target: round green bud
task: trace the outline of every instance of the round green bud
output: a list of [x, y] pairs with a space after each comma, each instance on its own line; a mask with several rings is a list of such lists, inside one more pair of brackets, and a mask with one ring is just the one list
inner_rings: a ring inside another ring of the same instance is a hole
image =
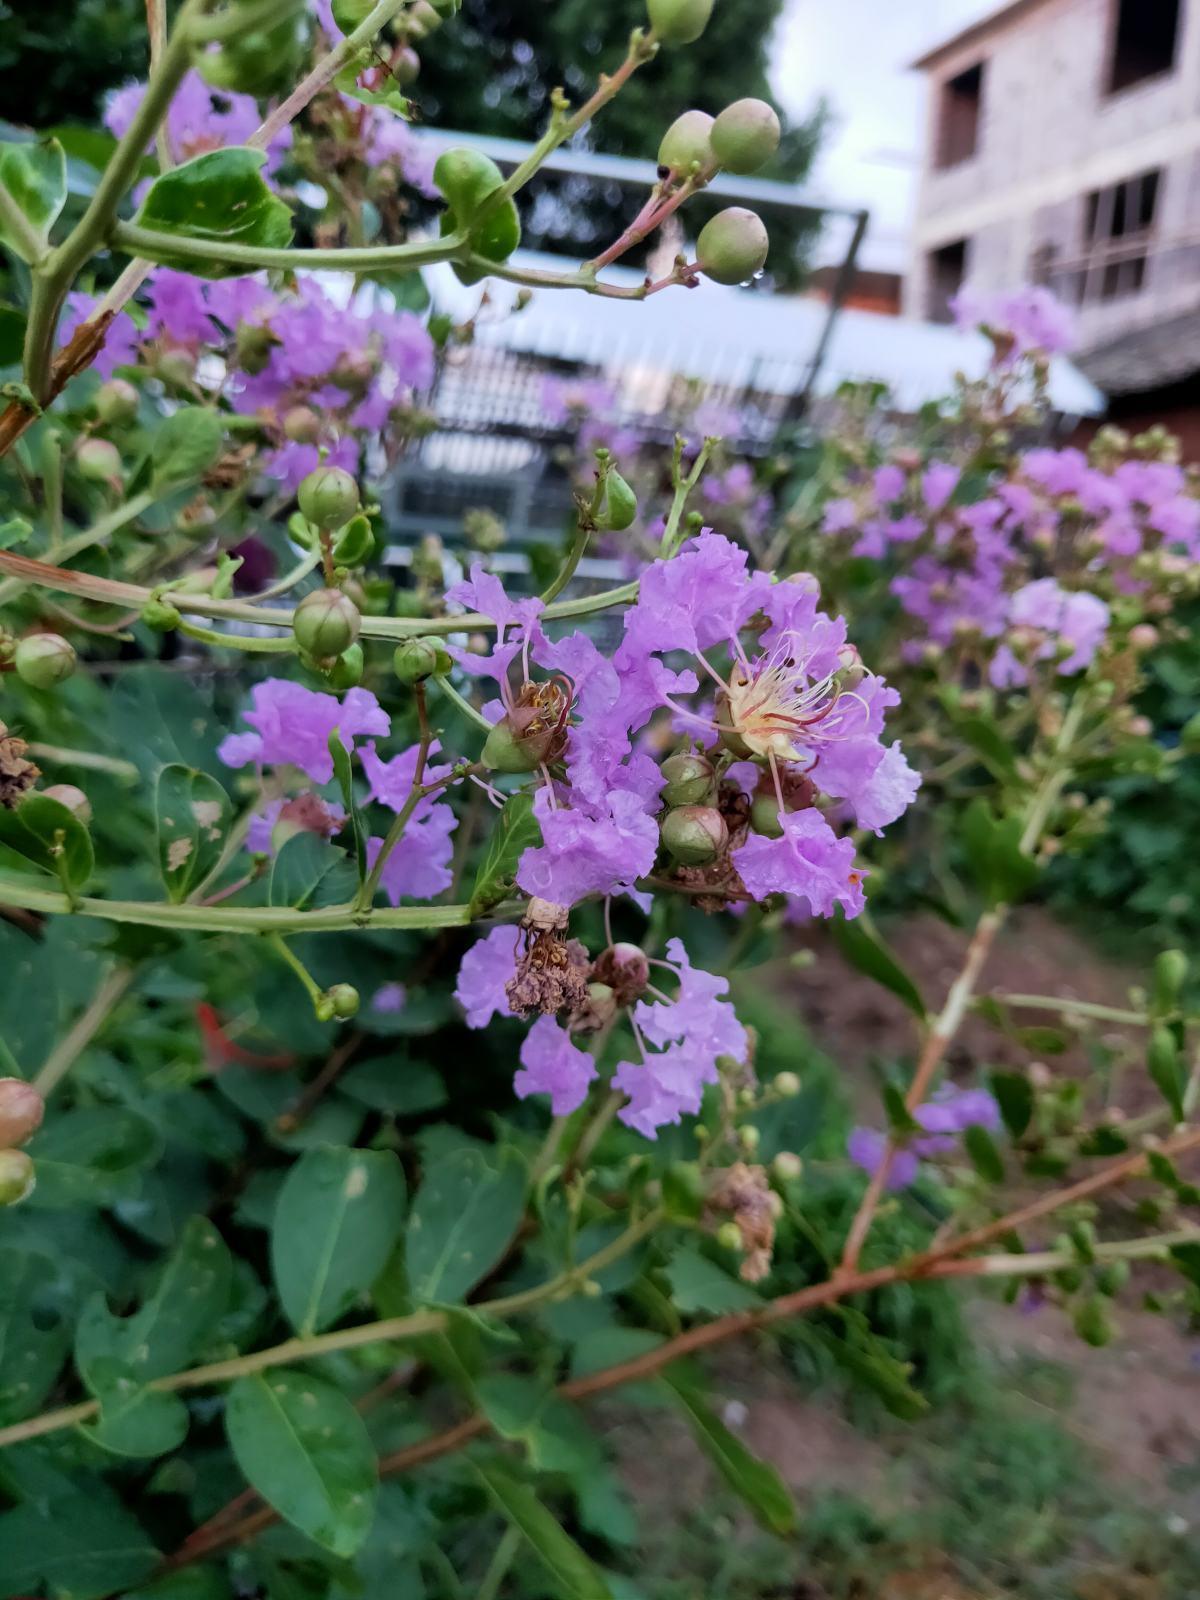
[[777, 797], [773, 793], [761, 791], [755, 793], [751, 802], [750, 819], [751, 825], [755, 832], [767, 838], [777, 839], [782, 837], [784, 831], [780, 816], [780, 811]]
[[[91, 819], [92, 810], [89, 798], [80, 788], [71, 784], [54, 784], [39, 791], [43, 798], [48, 798], [56, 801], [85, 823]], [[4, 1143], [3, 1133], [0, 1131], [0, 1146]]]
[[292, 442], [303, 443], [315, 443], [320, 434], [320, 417], [308, 406], [299, 405], [290, 408], [285, 414], [282, 421], [282, 427], [285, 437]]
[[691, 805], [676, 808], [667, 812], [660, 826], [660, 837], [669, 854], [683, 866], [705, 866], [715, 860], [728, 845], [728, 828], [720, 812], [711, 806]]
[[421, 66], [420, 58], [416, 51], [410, 47], [405, 47], [393, 58], [391, 70], [393, 76], [402, 88], [409, 86], [417, 80]]
[[410, 37], [420, 40], [441, 26], [443, 18], [430, 0], [417, 0], [406, 16], [406, 29]]
[[358, 990], [350, 984], [340, 983], [332, 986], [327, 992], [327, 997], [332, 1005], [334, 1017], [341, 1020], [349, 1019], [357, 1014], [360, 1004], [360, 998]]
[[772, 1174], [782, 1182], [790, 1182], [797, 1181], [803, 1174], [803, 1161], [795, 1152], [781, 1151], [776, 1155], [771, 1164]]
[[164, 633], [177, 629], [182, 619], [180, 613], [175, 606], [158, 597], [152, 596], [143, 607], [141, 615], [142, 622], [154, 631]]
[[702, 170], [715, 166], [715, 157], [710, 142], [710, 134], [714, 124], [714, 117], [700, 110], [693, 109], [684, 113], [673, 122], [664, 135], [658, 153], [658, 166], [670, 169], [673, 173], [687, 175], [697, 164]]
[[318, 660], [328, 660], [342, 655], [357, 639], [361, 621], [359, 610], [342, 591], [334, 589], [320, 589], [305, 596], [295, 610], [293, 621], [294, 635], [301, 648]]
[[723, 169], [742, 176], [755, 172], [767, 163], [777, 151], [781, 137], [781, 126], [777, 114], [769, 104], [760, 99], [746, 98], [733, 103], [718, 115], [712, 128], [711, 141], [713, 152]]
[[1110, 1343], [1116, 1331], [1105, 1300], [1100, 1295], [1083, 1300], [1076, 1308], [1073, 1320], [1076, 1333], [1084, 1342], [1093, 1347], [1100, 1348]]
[[136, 415], [139, 401], [138, 391], [130, 382], [119, 378], [112, 378], [101, 385], [94, 398], [93, 407], [96, 416], [103, 424], [110, 425], [131, 420]]
[[14, 656], [14, 665], [22, 681], [37, 689], [51, 689], [71, 676], [76, 669], [77, 661], [75, 650], [67, 640], [55, 633], [35, 633], [22, 638], [17, 645]]
[[361, 509], [358, 486], [352, 475], [343, 469], [330, 466], [319, 466], [301, 481], [298, 491], [298, 502], [301, 511], [308, 521], [323, 529], [341, 528]]
[[19, 1078], [0, 1078], [0, 1147], [11, 1149], [26, 1143], [40, 1127], [45, 1109], [42, 1095], [29, 1083]]
[[0, 1206], [10, 1206], [18, 1204], [29, 1197], [36, 1185], [36, 1180], [33, 1161], [25, 1152], [13, 1149], [0, 1150]]
[[1177, 948], [1160, 952], [1154, 964], [1153, 1002], [1155, 1011], [1161, 1014], [1175, 1008], [1189, 971], [1189, 961], [1185, 953]]
[[739, 284], [753, 278], [765, 265], [769, 248], [769, 239], [766, 228], [756, 213], [741, 207], [729, 207], [719, 213], [708, 222], [701, 232], [697, 246], [697, 260], [700, 271], [714, 282], [728, 286]]
[[537, 770], [542, 758], [535, 746], [535, 742], [519, 737], [514, 731], [506, 716], [493, 726], [485, 742], [480, 758], [482, 764], [490, 770], [509, 773], [522, 773]]
[[434, 184], [458, 218], [468, 222], [483, 200], [503, 184], [503, 176], [495, 162], [478, 150], [465, 146], [457, 146], [443, 152], [435, 164], [433, 174]]
[[757, 1151], [761, 1138], [760, 1130], [755, 1125], [745, 1125], [738, 1131], [738, 1141], [743, 1151], [748, 1154], [752, 1154]]
[[716, 1238], [719, 1245], [728, 1250], [740, 1253], [743, 1248], [743, 1241], [741, 1232], [736, 1223], [728, 1220], [717, 1229]]
[[598, 527], [611, 531], [622, 531], [630, 527], [636, 518], [638, 509], [637, 499], [632, 489], [619, 472], [612, 468], [607, 474], [604, 494], [597, 520]]
[[1126, 1259], [1117, 1259], [1100, 1266], [1095, 1275], [1095, 1285], [1099, 1293], [1110, 1298], [1119, 1294], [1129, 1282], [1131, 1271], [1129, 1263]]
[[364, 676], [365, 664], [364, 653], [361, 644], [355, 642], [337, 658], [328, 674], [329, 685], [336, 691], [341, 692], [360, 685]]
[[648, 17], [654, 33], [665, 43], [677, 44], [693, 42], [703, 34], [713, 11], [714, 0], [647, 0]]
[[190, 389], [194, 381], [196, 364], [195, 359], [189, 352], [181, 348], [175, 348], [164, 351], [159, 357], [154, 368], [155, 374], [168, 388]]
[[116, 446], [109, 441], [98, 438], [88, 438], [81, 442], [76, 452], [76, 464], [82, 476], [92, 482], [109, 482], [120, 479], [122, 471], [122, 460]]
[[693, 806], [706, 806], [714, 795], [715, 769], [707, 756], [700, 752], [684, 750], [669, 757], [662, 763], [661, 770], [665, 781], [661, 797], [668, 807]]
[[450, 670], [452, 663], [446, 650], [436, 638], [422, 637], [407, 640], [396, 648], [393, 658], [393, 665], [397, 678], [405, 685], [414, 685], [436, 675], [443, 675]]
[[777, 1094], [785, 1098], [793, 1098], [801, 1092], [801, 1084], [799, 1076], [791, 1071], [782, 1071], [774, 1077], [773, 1086]]

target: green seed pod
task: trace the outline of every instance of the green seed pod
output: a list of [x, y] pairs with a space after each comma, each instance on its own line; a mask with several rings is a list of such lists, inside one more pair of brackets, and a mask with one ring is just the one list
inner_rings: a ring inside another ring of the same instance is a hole
[[484, 199], [503, 184], [503, 176], [495, 162], [478, 150], [464, 145], [443, 152], [436, 162], [433, 173], [434, 184], [457, 216], [467, 223]]
[[365, 665], [364, 651], [360, 643], [354, 643], [336, 659], [328, 674], [328, 678], [331, 688], [339, 692], [358, 686], [363, 680]]
[[[39, 791], [42, 796], [56, 801], [85, 823], [91, 820], [92, 810], [90, 801], [85, 793], [75, 785], [67, 784], [58, 784], [49, 786]], [[0, 1132], [0, 1144], [4, 1143], [3, 1134]]]
[[742, 1234], [736, 1223], [728, 1221], [720, 1225], [716, 1235], [717, 1243], [723, 1248], [736, 1252], [741, 1253], [743, 1246]]
[[334, 1017], [343, 1020], [351, 1018], [358, 1013], [360, 1002], [359, 991], [350, 984], [340, 983], [332, 986], [326, 993], [332, 1005]]
[[1097, 1270], [1094, 1281], [1097, 1291], [1108, 1298], [1116, 1297], [1129, 1283], [1131, 1270], [1128, 1260], [1118, 1259], [1106, 1263]]
[[733, 103], [718, 115], [712, 128], [711, 141], [712, 149], [722, 168], [734, 174], [745, 175], [757, 171], [771, 159], [778, 149], [781, 137], [781, 128], [778, 116], [769, 104], [759, 99], [747, 98]]
[[166, 633], [177, 629], [182, 619], [180, 613], [176, 607], [158, 597], [152, 597], [143, 607], [140, 620], [155, 632]]
[[32, 687], [45, 690], [51, 689], [71, 676], [76, 669], [77, 661], [75, 650], [67, 640], [55, 633], [36, 633], [19, 640], [14, 655], [14, 665], [21, 679]]
[[716, 165], [716, 158], [709, 138], [714, 124], [714, 117], [700, 110], [694, 109], [684, 113], [673, 122], [664, 135], [658, 153], [658, 165], [678, 174], [687, 175], [696, 166], [706, 170]]
[[1073, 1320], [1075, 1331], [1084, 1342], [1093, 1347], [1100, 1348], [1110, 1343], [1116, 1331], [1107, 1305], [1103, 1297], [1095, 1296], [1083, 1300], [1075, 1309]]
[[298, 605], [294, 614], [293, 629], [297, 642], [303, 650], [318, 660], [328, 660], [342, 655], [357, 639], [361, 622], [360, 613], [351, 600], [338, 589], [321, 589], [308, 594]]
[[697, 246], [697, 261], [701, 272], [715, 282], [728, 286], [742, 283], [754, 277], [765, 265], [769, 248], [769, 239], [766, 228], [756, 213], [741, 207], [730, 207], [720, 212], [707, 223], [701, 232]]
[[751, 1123], [742, 1127], [738, 1132], [738, 1142], [744, 1152], [749, 1155], [753, 1155], [757, 1150], [761, 1141], [760, 1130]]
[[25, 1152], [18, 1150], [0, 1150], [0, 1206], [10, 1206], [18, 1204], [29, 1197], [36, 1185], [36, 1179], [33, 1162]]
[[396, 648], [393, 658], [394, 671], [401, 683], [411, 686], [424, 681], [431, 677], [449, 672], [452, 662], [443, 645], [436, 638], [422, 637], [407, 640]]
[[138, 391], [130, 382], [119, 378], [113, 378], [100, 385], [93, 402], [93, 410], [99, 421], [107, 426], [131, 420], [136, 415], [139, 401]]
[[701, 752], [683, 750], [667, 758], [660, 767], [666, 781], [660, 795], [667, 806], [674, 807], [698, 805], [707, 806], [714, 796], [715, 772], [712, 762]]
[[290, 408], [283, 417], [282, 427], [285, 437], [294, 443], [315, 443], [320, 434], [320, 418], [310, 407], [301, 405]]
[[668, 44], [684, 44], [693, 42], [703, 34], [712, 13], [714, 0], [647, 0], [648, 17], [653, 30], [659, 39]]
[[773, 839], [781, 838], [784, 832], [778, 800], [774, 793], [769, 791], [757, 791], [752, 798], [750, 814], [751, 826], [755, 832], [765, 837]]
[[403, 47], [393, 59], [392, 66], [392, 75], [402, 88], [406, 88], [414, 84], [419, 76], [421, 65], [420, 57], [412, 47]]
[[795, 1098], [801, 1091], [801, 1084], [799, 1076], [791, 1071], [782, 1071], [773, 1078], [773, 1087], [780, 1096], [786, 1098]]
[[368, 560], [375, 548], [375, 539], [370, 520], [361, 513], [351, 518], [333, 544], [333, 559], [340, 565], [348, 567], [361, 566]]
[[686, 866], [705, 866], [715, 860], [728, 845], [728, 830], [723, 817], [713, 806], [690, 805], [677, 808], [667, 812], [660, 826], [660, 836], [663, 845], [676, 861]]
[[18, 1078], [0, 1078], [0, 1146], [5, 1149], [14, 1148], [27, 1142], [40, 1127], [45, 1108], [42, 1096], [30, 1083]]
[[611, 531], [622, 531], [630, 527], [637, 515], [638, 505], [636, 496], [626, 480], [614, 468], [610, 468], [605, 481], [605, 490], [597, 520], [597, 527]]
[[164, 351], [159, 357], [154, 368], [155, 375], [170, 389], [190, 389], [194, 382], [196, 362], [194, 357], [187, 351], [179, 347]]
[[1161, 952], [1155, 961], [1154, 972], [1152, 1010], [1159, 1015], [1171, 1012], [1177, 1008], [1181, 992], [1188, 975], [1189, 965], [1188, 958], [1182, 950], [1174, 949]]
[[797, 1181], [803, 1174], [803, 1163], [801, 1158], [793, 1152], [787, 1151], [781, 1151], [776, 1155], [771, 1164], [772, 1175], [782, 1182], [790, 1182]]
[[543, 758], [535, 741], [518, 737], [506, 716], [492, 728], [485, 742], [480, 758], [482, 764], [490, 770], [508, 773], [522, 773], [536, 770]]
[[301, 512], [310, 522], [323, 529], [341, 528], [360, 510], [360, 500], [358, 486], [351, 474], [340, 468], [329, 466], [319, 466], [301, 481], [298, 491], [298, 501]]
[[82, 476], [93, 482], [110, 482], [121, 479], [122, 461], [116, 446], [108, 440], [92, 437], [81, 442], [76, 452], [76, 464]]

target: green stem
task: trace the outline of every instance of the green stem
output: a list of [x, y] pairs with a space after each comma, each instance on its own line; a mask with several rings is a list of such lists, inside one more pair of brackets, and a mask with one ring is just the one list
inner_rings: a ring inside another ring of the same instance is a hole
[[440, 690], [472, 721], [486, 733], [491, 734], [492, 725], [454, 686], [447, 677], [438, 677], [437, 683]]
[[[110, 534], [135, 519], [154, 502], [156, 496], [149, 491], [142, 491], [98, 520], [92, 527], [64, 541], [54, 554], [58, 567], [76, 555], [106, 540]], [[0, 583], [0, 603], [10, 600], [26, 586], [24, 579], [10, 578]]]
[[588, 519], [581, 515], [578, 519], [576, 530], [571, 546], [563, 563], [554, 579], [540, 597], [545, 604], [551, 604], [567, 585], [575, 573], [586, 549], [592, 530]]
[[1145, 1012], [1126, 1010], [1088, 1002], [1044, 996], [1020, 994], [996, 993], [992, 998], [1005, 1005], [1026, 1009], [1044, 1010], [1072, 1014], [1136, 1026], [1148, 1026], [1151, 1020]]
[[290, 948], [278, 933], [267, 934], [267, 941], [275, 952], [293, 971], [307, 992], [314, 1008], [323, 997], [323, 992], [302, 962]]
[[577, 289], [594, 296], [629, 301], [643, 301], [649, 293], [649, 287], [646, 283], [630, 286], [615, 285], [601, 281], [585, 270], [569, 273], [559, 273], [533, 268], [519, 268], [472, 253], [466, 259], [467, 266], [489, 276], [530, 288]]
[[177, 631], [191, 638], [215, 647], [231, 649], [253, 654], [295, 654], [295, 636], [269, 637], [226, 633], [185, 621], [179, 621]]
[[33, 1086], [44, 1099], [49, 1097], [69, 1071], [76, 1060], [88, 1046], [127, 991], [136, 975], [136, 966], [119, 963], [111, 968], [96, 990], [91, 1000], [70, 1029], [47, 1058], [33, 1080]]
[[[84, 896], [73, 907], [66, 893], [43, 887], [31, 878], [0, 878], [0, 904], [54, 914], [72, 912], [116, 923], [157, 927], [179, 932], [203, 932], [245, 934], [292, 934], [349, 931], [361, 925], [361, 915], [351, 904], [305, 911], [284, 907], [193, 906], [188, 904], [107, 900]], [[374, 909], [371, 919], [373, 928], [414, 931], [468, 926], [473, 919], [468, 904]], [[500, 920], [517, 908], [502, 905], [491, 914]]]
[[476, 1593], [476, 1600], [496, 1600], [502, 1586], [521, 1547], [523, 1535], [515, 1525], [510, 1525], [499, 1542], [492, 1559]]
[[298, 270], [302, 268], [364, 272], [380, 268], [406, 269], [451, 260], [460, 252], [466, 240], [461, 234], [449, 234], [438, 239], [388, 246], [329, 248], [268, 248], [222, 240], [197, 239], [184, 235], [164, 234], [130, 223], [116, 223], [108, 233], [113, 245], [139, 257], [221, 263], [243, 267], [247, 272], [263, 269]]
[[38, 760], [45, 760], [64, 765], [105, 773], [124, 782], [136, 782], [141, 780], [141, 771], [135, 764], [116, 757], [38, 742], [31, 741], [28, 748], [31, 756]]
[[47, 428], [42, 441], [41, 460], [43, 502], [47, 519], [46, 559], [56, 559], [63, 537], [63, 458], [61, 438], [57, 430]]
[[[689, 498], [699, 483], [713, 450], [719, 441], [715, 438], [706, 438], [686, 478], [676, 483], [672, 504], [665, 523], [660, 549], [661, 556], [669, 557], [674, 555], [678, 541], [679, 529]], [[676, 445], [681, 456], [682, 450], [682, 439]]]

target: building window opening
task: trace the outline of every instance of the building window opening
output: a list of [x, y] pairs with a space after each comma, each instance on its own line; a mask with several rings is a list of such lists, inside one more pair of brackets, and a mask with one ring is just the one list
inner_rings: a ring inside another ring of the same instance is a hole
[[944, 83], [941, 90], [940, 119], [937, 149], [937, 164], [939, 168], [949, 168], [974, 158], [978, 150], [983, 90], [984, 64], [980, 62]]
[[1113, 50], [1108, 92], [1115, 93], [1149, 79], [1169, 73], [1174, 69], [1180, 22], [1180, 0], [1117, 0], [1113, 29]]
[[955, 320], [950, 303], [963, 285], [967, 272], [968, 241], [964, 239], [947, 244], [929, 253], [928, 263], [926, 315], [930, 321], [944, 324]]
[[1085, 257], [1077, 277], [1076, 296], [1081, 304], [1109, 300], [1139, 292], [1144, 286], [1162, 183], [1161, 169], [1147, 171], [1115, 185], [1088, 193], [1085, 202]]

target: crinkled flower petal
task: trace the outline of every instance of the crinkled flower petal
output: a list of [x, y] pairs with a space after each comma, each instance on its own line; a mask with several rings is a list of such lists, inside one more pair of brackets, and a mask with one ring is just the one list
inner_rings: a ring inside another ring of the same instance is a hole
[[574, 1045], [569, 1035], [551, 1016], [542, 1016], [533, 1024], [520, 1049], [522, 1068], [514, 1077], [515, 1093], [522, 1099], [534, 1094], [548, 1094], [554, 1116], [568, 1115], [579, 1107], [586, 1098], [589, 1086], [597, 1074], [594, 1058]]
[[485, 1027], [496, 1014], [506, 1016], [511, 1015], [505, 986], [514, 977], [520, 931], [516, 925], [498, 925], [472, 946], [462, 958], [454, 996], [464, 1008], [468, 1026], [475, 1029]]
[[848, 917], [857, 915], [863, 908], [862, 874], [854, 868], [855, 849], [852, 841], [838, 838], [820, 813], [812, 808], [782, 815], [783, 836], [774, 840], [755, 834], [731, 857], [751, 897], [760, 901], [775, 892], [805, 898], [816, 915], [830, 916], [840, 903]]

